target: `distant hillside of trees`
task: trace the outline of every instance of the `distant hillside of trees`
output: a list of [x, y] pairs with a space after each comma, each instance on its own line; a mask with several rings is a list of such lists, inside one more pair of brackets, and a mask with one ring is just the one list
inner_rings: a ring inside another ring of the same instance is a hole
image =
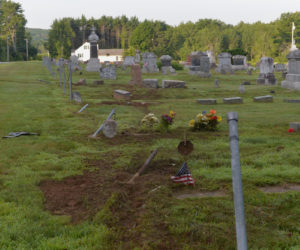
[[49, 30], [45, 29], [31, 28], [26, 28], [26, 32], [29, 32], [31, 36], [32, 40], [32, 45], [38, 49], [38, 53], [43, 53], [41, 54], [47, 53], [47, 51], [44, 46], [45, 42], [47, 42], [48, 38]]
[[0, 61], [7, 61], [7, 43], [9, 48], [9, 56], [11, 61], [16, 60], [26, 60], [26, 44], [25, 39], [28, 39], [29, 43], [29, 58], [31, 59], [36, 58], [37, 53], [37, 49], [32, 45], [32, 38], [29, 32], [26, 31], [25, 26], [27, 21], [23, 13], [23, 8], [22, 10], [21, 4], [11, 1], [7, 0], [0, 0]]
[[292, 22], [295, 22], [296, 28], [296, 42], [300, 49], [300, 12], [294, 13], [284, 13], [275, 21], [268, 23], [257, 22], [252, 24], [241, 22], [235, 26], [227, 24], [219, 20], [207, 19], [201, 19], [196, 22], [192, 22], [182, 23], [177, 26], [171, 26], [161, 21], [146, 20], [141, 22], [136, 17], [128, 18], [124, 16], [114, 18], [107, 16], [103, 16], [98, 19], [87, 19], [83, 16], [77, 19], [71, 18], [65, 18], [54, 21], [49, 32], [49, 38], [46, 46], [52, 56], [61, 56], [68, 57], [73, 49], [78, 48], [87, 38], [90, 33], [91, 26], [95, 26], [98, 34], [100, 38], [99, 43], [100, 48], [121, 48], [125, 49], [127, 55], [133, 54], [136, 48], [142, 51], [153, 51], [159, 56], [167, 54], [178, 60], [185, 60], [187, 55], [193, 51], [202, 50], [200, 51], [213, 50], [216, 55], [221, 52], [227, 51], [233, 54], [242, 54], [247, 55], [249, 61], [257, 62], [262, 56], [270, 56], [281, 62], [286, 61], [286, 56], [291, 45], [291, 38]]

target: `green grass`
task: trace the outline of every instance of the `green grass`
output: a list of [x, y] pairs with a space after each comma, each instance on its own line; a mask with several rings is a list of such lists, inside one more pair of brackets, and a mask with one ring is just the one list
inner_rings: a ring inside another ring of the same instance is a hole
[[[121, 105], [98, 105], [103, 101], [113, 101], [112, 94], [114, 89], [127, 88], [130, 77], [129, 72], [118, 70], [118, 80], [112, 81], [106, 79], [104, 86], [92, 86], [92, 81], [98, 79], [98, 73], [75, 73], [73, 82], [86, 77], [89, 86], [74, 86], [74, 90], [81, 93], [84, 103], [80, 104], [70, 103], [68, 98], [40, 62], [2, 64], [0, 68], [0, 137], [14, 131], [39, 132], [42, 136], [0, 140], [0, 249], [112, 249], [129, 247], [139, 249], [160, 249], [163, 244], [170, 243], [169, 248], [174, 249], [170, 242], [177, 242], [178, 249], [235, 249], [234, 213], [232, 195], [230, 157], [226, 112], [237, 111], [239, 115], [239, 134], [246, 217], [249, 249], [300, 249], [300, 193], [292, 192], [281, 194], [264, 194], [257, 189], [260, 186], [300, 182], [300, 133], [288, 134], [289, 122], [300, 121], [300, 104], [283, 103], [283, 98], [299, 98], [299, 92], [293, 92], [277, 86], [259, 86], [255, 84], [258, 72], [250, 76], [240, 72], [235, 75], [225, 75], [213, 74], [212, 79], [202, 79], [188, 75], [186, 71], [180, 71], [177, 76], [165, 76], [158, 74], [148, 75], [144, 78], [173, 79], [183, 80], [187, 82], [188, 89], [158, 89], [154, 96], [151, 90], [134, 88], [134, 94], [141, 97], [137, 101], [154, 103], [146, 108]], [[213, 108], [224, 117], [218, 132], [187, 132], [188, 137], [193, 143], [195, 149], [188, 160], [193, 176], [197, 181], [195, 189], [204, 191], [223, 190], [229, 193], [228, 197], [178, 200], [172, 195], [177, 192], [192, 191], [192, 189], [166, 183], [156, 192], [145, 195], [145, 211], [140, 217], [136, 231], [140, 237], [126, 242], [120, 242], [117, 234], [118, 229], [108, 223], [113, 221], [112, 207], [122, 201], [115, 194], [95, 217], [76, 225], [70, 224], [70, 218], [66, 216], [54, 216], [43, 208], [44, 197], [38, 186], [41, 181], [47, 179], [61, 179], [68, 176], [81, 174], [86, 167], [85, 158], [110, 160], [114, 169], [127, 171], [133, 173], [145, 160], [152, 149], [159, 148], [159, 152], [153, 164], [171, 160], [177, 164], [173, 167], [175, 174], [183, 160], [177, 152], [177, 146], [190, 119], [203, 110], [209, 110]], [[147, 112], [153, 112], [158, 116], [172, 109], [178, 114], [169, 135], [156, 136], [144, 142], [137, 143], [129, 139], [117, 144], [103, 138], [96, 140], [88, 138], [106, 118], [114, 106], [116, 107], [119, 132], [129, 130], [140, 131], [139, 122]], [[274, 90], [274, 103], [253, 103], [252, 97], [270, 94], [270, 90]], [[237, 105], [222, 105], [222, 97], [242, 96], [245, 104]], [[194, 100], [198, 98], [216, 98], [219, 104], [212, 106], [199, 105]], [[246, 93], [241, 95], [238, 91], [239, 84], [245, 80], [252, 80], [252, 85], [246, 87]], [[81, 115], [75, 114], [86, 102], [89, 106]], [[221, 88], [214, 89], [214, 78], [219, 78]], [[53, 82], [53, 84], [38, 83], [37, 78]], [[277, 78], [280, 83], [282, 78], [277, 74]]]

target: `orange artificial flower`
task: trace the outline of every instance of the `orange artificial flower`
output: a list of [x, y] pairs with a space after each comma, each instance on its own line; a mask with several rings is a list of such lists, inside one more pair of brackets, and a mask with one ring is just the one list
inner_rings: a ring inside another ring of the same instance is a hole
[[214, 109], [210, 110], [211, 115], [212, 114], [216, 114], [216, 110], [212, 110]]

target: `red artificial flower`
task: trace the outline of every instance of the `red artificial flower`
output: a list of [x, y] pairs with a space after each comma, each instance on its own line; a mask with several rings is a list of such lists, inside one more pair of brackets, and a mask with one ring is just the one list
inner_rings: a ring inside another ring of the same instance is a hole
[[290, 133], [292, 133], [296, 131], [292, 128], [291, 128], [287, 131]]
[[217, 116], [214, 116], [210, 119], [217, 120]]

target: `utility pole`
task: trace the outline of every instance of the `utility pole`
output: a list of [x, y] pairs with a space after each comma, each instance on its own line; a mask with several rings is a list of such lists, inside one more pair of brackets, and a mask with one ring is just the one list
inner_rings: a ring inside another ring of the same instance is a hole
[[7, 35], [7, 62], [9, 62], [9, 55], [10, 53], [9, 49], [9, 45], [8, 40], [9, 42], [9, 38]]
[[24, 39], [26, 42], [26, 58], [28, 62], [28, 39]]

